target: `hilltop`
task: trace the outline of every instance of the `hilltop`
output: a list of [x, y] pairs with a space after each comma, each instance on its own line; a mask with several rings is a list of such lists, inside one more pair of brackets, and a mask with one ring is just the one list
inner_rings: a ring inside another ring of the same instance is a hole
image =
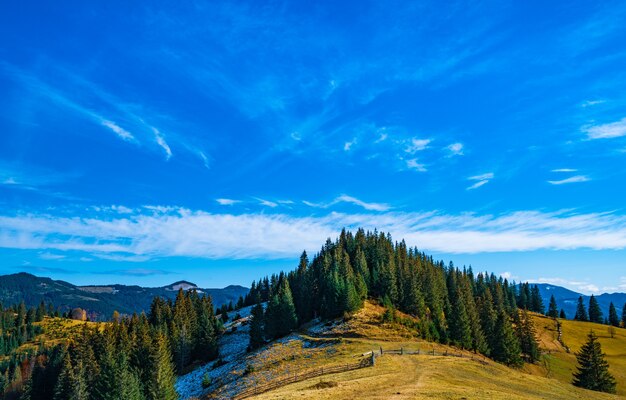
[[46, 303], [52, 303], [63, 311], [78, 307], [85, 309], [92, 319], [108, 319], [114, 311], [126, 314], [138, 313], [149, 310], [150, 303], [155, 296], [171, 299], [175, 297], [179, 287], [184, 290], [193, 289], [212, 297], [214, 305], [218, 307], [231, 301], [236, 302], [240, 296], [245, 296], [248, 292], [247, 288], [240, 286], [233, 285], [220, 289], [210, 289], [199, 288], [191, 282], [181, 281], [162, 287], [153, 288], [115, 284], [109, 285], [99, 285], [79, 286], [63, 281], [55, 280], [45, 277], [38, 277], [29, 273], [21, 273], [0, 276], [0, 302], [5, 305], [14, 304], [24, 301], [28, 307], [37, 306], [42, 300]]

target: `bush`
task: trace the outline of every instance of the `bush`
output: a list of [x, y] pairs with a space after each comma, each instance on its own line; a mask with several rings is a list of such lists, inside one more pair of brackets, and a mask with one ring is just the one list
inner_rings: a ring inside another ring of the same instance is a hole
[[202, 386], [203, 388], [207, 388], [211, 385], [212, 381], [211, 378], [208, 373], [205, 373], [202, 380]]
[[247, 364], [246, 369], [245, 367], [244, 375], [247, 375], [253, 373], [255, 370], [254, 366], [251, 364]]

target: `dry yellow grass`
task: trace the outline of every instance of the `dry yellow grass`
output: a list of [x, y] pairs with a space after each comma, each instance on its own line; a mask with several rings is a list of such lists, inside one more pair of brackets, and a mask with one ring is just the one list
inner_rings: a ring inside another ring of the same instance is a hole
[[[536, 324], [541, 347], [551, 352], [546, 357], [547, 362], [525, 367], [519, 370], [509, 368], [491, 361], [483, 363], [467, 358], [448, 357], [424, 355], [385, 355], [377, 359], [375, 367], [331, 375], [296, 383], [253, 397], [257, 399], [480, 399], [612, 399], [619, 396], [588, 391], [574, 387], [571, 383], [571, 374], [575, 366], [575, 357], [573, 353], [568, 354], [558, 341], [555, 321], [535, 315]], [[380, 324], [380, 318], [383, 308], [368, 302], [365, 307], [348, 321], [331, 326], [318, 338], [302, 335], [302, 340], [326, 340], [341, 337], [322, 353], [301, 357], [297, 356], [299, 346], [292, 343], [288, 349], [284, 348], [284, 357], [276, 357], [282, 351], [273, 351], [274, 356], [258, 364], [262, 371], [300, 371], [321, 366], [353, 362], [362, 354], [373, 349], [397, 349], [449, 351], [459, 353], [456, 349], [418, 339], [415, 331], [397, 324]], [[623, 375], [626, 371], [626, 343], [625, 330], [621, 330], [615, 339], [608, 338], [606, 327], [599, 325], [595, 327], [611, 365], [611, 369], [618, 380], [618, 392], [623, 395], [626, 383]], [[590, 328], [590, 324], [583, 324], [570, 321], [563, 321], [563, 338], [572, 351], [578, 350]], [[464, 352], [468, 357], [472, 353]]]

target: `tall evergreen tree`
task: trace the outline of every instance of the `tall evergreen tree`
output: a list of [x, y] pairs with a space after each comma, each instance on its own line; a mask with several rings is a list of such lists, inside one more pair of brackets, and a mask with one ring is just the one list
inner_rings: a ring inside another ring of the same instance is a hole
[[531, 311], [537, 312], [538, 313], [543, 314], [545, 313], [545, 309], [544, 304], [537, 285], [534, 285], [531, 290], [531, 308], [530, 306]]
[[625, 328], [626, 328], [626, 303], [625, 303], [622, 310], [622, 327]]
[[582, 296], [579, 296], [576, 313], [574, 319], [574, 320], [581, 321], [588, 321], [589, 319], [583, 300]]
[[557, 318], [559, 317], [559, 313], [557, 304], [554, 295], [551, 295], [550, 301], [549, 304], [548, 314], [547, 315], [552, 318]]
[[494, 337], [494, 346], [492, 350], [492, 358], [495, 360], [511, 366], [518, 366], [522, 364], [522, 360], [520, 356], [521, 351], [519, 341], [514, 332], [508, 315], [503, 311], [501, 311], [498, 316], [495, 328]]
[[615, 393], [616, 389], [616, 383], [615, 379], [608, 370], [609, 366], [602, 351], [601, 345], [592, 330], [588, 336], [587, 341], [576, 355], [578, 364], [577, 370], [574, 374], [573, 384], [586, 389], [610, 393]]
[[567, 316], [564, 310], [562, 308], [560, 311], [559, 318], [563, 319], [567, 319]]
[[297, 327], [297, 318], [289, 285], [287, 280], [282, 273], [277, 284], [277, 290], [271, 297], [267, 307], [265, 318], [265, 330], [267, 337], [274, 339], [285, 335]]
[[198, 301], [199, 305], [198, 310], [199, 315], [197, 327], [197, 331], [193, 338], [195, 342], [195, 358], [205, 362], [217, 357], [218, 351], [217, 335], [215, 323], [215, 319], [212, 302], [209, 297], [204, 297]]
[[150, 355], [151, 363], [150, 367], [152, 372], [150, 380], [147, 384], [147, 400], [178, 400], [178, 395], [174, 386], [176, 379], [174, 372], [171, 355], [166, 337], [161, 333], [157, 333], [154, 339]]
[[609, 314], [608, 321], [610, 325], [617, 327], [619, 327], [620, 323], [620, 320], [618, 316], [617, 311], [613, 303], [614, 302], [611, 302], [609, 308]]
[[597, 301], [597, 300], [593, 294], [592, 294], [589, 301], [589, 309], [588, 313], [589, 317], [589, 321], [592, 322], [601, 324], [604, 323], [603, 314]]
[[521, 351], [525, 356], [529, 363], [533, 363], [539, 360], [540, 356], [539, 345], [536, 338], [536, 332], [532, 318], [525, 310], [522, 310], [517, 327], [517, 332], [520, 344]]
[[249, 346], [251, 350], [256, 349], [260, 347], [264, 344], [264, 310], [262, 304], [259, 303], [254, 306], [251, 311], [250, 326], [250, 341]]

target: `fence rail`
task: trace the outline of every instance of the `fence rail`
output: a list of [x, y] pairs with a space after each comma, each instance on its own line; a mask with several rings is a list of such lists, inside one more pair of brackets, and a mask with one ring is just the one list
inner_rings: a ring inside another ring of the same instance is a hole
[[233, 397], [233, 400], [240, 400], [275, 389], [282, 386], [310, 379], [319, 376], [343, 372], [369, 367], [374, 365], [374, 355], [370, 355], [357, 363], [336, 365], [328, 367], [323, 367], [309, 371], [293, 375], [261, 385], [255, 386], [247, 389], [239, 393]]

